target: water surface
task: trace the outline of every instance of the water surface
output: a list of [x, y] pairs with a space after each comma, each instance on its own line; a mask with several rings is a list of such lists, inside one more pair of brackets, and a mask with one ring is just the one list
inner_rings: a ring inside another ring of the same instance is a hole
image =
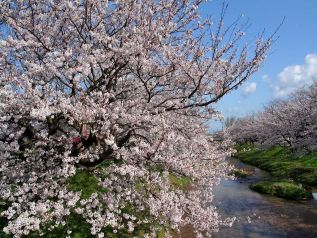
[[221, 215], [225, 217], [239, 217], [231, 228], [223, 228], [213, 236], [219, 238], [240, 238], [244, 237], [257, 238], [271, 237], [278, 238], [291, 238], [295, 237], [302, 238], [317, 238], [317, 200], [305, 201], [291, 201], [257, 193], [249, 189], [250, 183], [270, 177], [269, 174], [255, 167], [247, 165], [237, 160], [230, 158], [228, 162], [238, 168], [242, 168], [254, 171], [254, 174], [246, 179], [230, 180], [225, 180], [221, 181], [220, 185], [215, 188], [215, 199], [214, 201], [218, 208]]

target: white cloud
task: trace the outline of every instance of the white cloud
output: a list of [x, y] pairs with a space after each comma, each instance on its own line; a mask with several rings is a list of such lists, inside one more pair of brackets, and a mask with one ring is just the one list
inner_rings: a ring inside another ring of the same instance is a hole
[[305, 63], [302, 65], [293, 65], [285, 67], [278, 75], [278, 81], [273, 87], [276, 97], [281, 97], [286, 96], [293, 92], [297, 89], [304, 87], [311, 84], [315, 78], [317, 80], [317, 54], [308, 54], [305, 58]]
[[272, 82], [271, 81], [270, 77], [268, 76], [270, 75], [264, 74], [262, 77], [262, 81], [268, 83]]
[[257, 86], [255, 82], [254, 82], [247, 84], [246, 87], [244, 87], [243, 95], [245, 96], [249, 96], [250, 95], [256, 91], [256, 88]]

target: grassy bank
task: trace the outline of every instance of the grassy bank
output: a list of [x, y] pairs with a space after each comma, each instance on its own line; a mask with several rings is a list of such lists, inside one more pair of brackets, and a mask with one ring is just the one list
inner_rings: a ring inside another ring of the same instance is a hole
[[258, 192], [275, 196], [287, 199], [297, 200], [306, 199], [311, 199], [312, 197], [312, 193], [300, 186], [298, 184], [288, 180], [275, 180], [277, 181], [271, 180], [273, 181], [264, 181], [252, 184], [250, 187], [253, 190]]
[[253, 173], [254, 172], [244, 169], [235, 169], [231, 170], [228, 174], [229, 176], [233, 176], [237, 178], [244, 179], [242, 178], [247, 178], [247, 177], [252, 175]]
[[285, 178], [292, 179], [303, 184], [315, 187], [317, 186], [317, 152], [313, 152], [305, 155], [296, 155], [289, 150], [285, 148], [281, 147], [276, 147], [269, 149], [265, 150], [261, 150], [248, 146], [246, 150], [243, 150], [243, 147], [238, 147], [238, 151], [234, 156], [245, 163], [253, 165], [259, 168], [267, 171], [271, 173], [273, 177], [281, 178]]
[[[317, 152], [312, 152], [300, 155], [293, 152], [286, 148], [279, 146], [264, 150], [257, 149], [250, 144], [236, 146], [237, 152], [234, 156], [243, 162], [257, 167], [266, 171], [270, 172], [274, 179], [272, 182], [260, 183], [255, 186], [251, 186], [251, 188], [259, 192], [271, 194], [277, 196], [276, 191], [277, 190], [281, 192], [280, 197], [291, 199], [299, 199], [299, 197], [295, 194], [300, 193], [303, 198], [308, 198], [303, 192], [301, 186], [298, 185], [299, 182], [305, 186], [317, 187]], [[287, 194], [284, 194], [285, 190]]]

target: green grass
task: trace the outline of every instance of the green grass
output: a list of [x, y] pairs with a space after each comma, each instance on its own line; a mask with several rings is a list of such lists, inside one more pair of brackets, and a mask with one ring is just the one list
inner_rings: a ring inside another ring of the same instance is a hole
[[68, 186], [67, 186], [70, 191], [76, 191], [81, 192], [81, 197], [82, 199], [86, 199], [90, 197], [93, 193], [98, 192], [100, 193], [107, 192], [107, 189], [102, 187], [98, 184], [98, 181], [95, 176], [94, 176], [87, 170], [77, 170], [75, 175], [69, 178], [68, 181]]
[[240, 151], [247, 150], [255, 148], [254, 147], [253, 143], [249, 142], [244, 142], [246, 143], [235, 144], [234, 149], [238, 151], [238, 152]]
[[251, 173], [242, 169], [235, 169], [231, 171], [230, 171], [228, 175], [233, 176], [237, 178], [245, 178], [251, 175]]
[[239, 149], [235, 156], [235, 157], [242, 161], [242, 162], [256, 166], [271, 173], [273, 177], [282, 178], [289, 178], [306, 185], [313, 186], [317, 186], [317, 152], [311, 152], [305, 155], [296, 155], [289, 150], [285, 148], [279, 146], [264, 150], [249, 147], [250, 151], [243, 151], [241, 145]]
[[268, 194], [279, 197], [287, 199], [297, 200], [304, 199], [310, 199], [312, 198], [312, 194], [308, 191], [303, 188], [299, 185], [291, 181], [283, 180], [279, 180], [277, 181], [264, 181], [252, 184], [250, 187], [253, 190], [261, 193]]
[[178, 189], [185, 191], [188, 189], [192, 181], [191, 180], [189, 177], [177, 175], [172, 173], [170, 173], [168, 179], [169, 177], [169, 180], [172, 185], [173, 186]]

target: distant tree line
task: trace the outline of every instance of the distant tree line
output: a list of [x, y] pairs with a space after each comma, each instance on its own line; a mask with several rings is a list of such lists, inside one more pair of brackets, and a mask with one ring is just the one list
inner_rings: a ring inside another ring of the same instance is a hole
[[317, 80], [308, 88], [298, 90], [286, 99], [279, 99], [272, 102], [261, 112], [238, 119], [228, 119], [227, 127], [226, 127], [233, 140], [238, 143], [252, 142], [264, 147], [268, 147], [276, 145], [286, 146], [296, 150], [317, 150]]

